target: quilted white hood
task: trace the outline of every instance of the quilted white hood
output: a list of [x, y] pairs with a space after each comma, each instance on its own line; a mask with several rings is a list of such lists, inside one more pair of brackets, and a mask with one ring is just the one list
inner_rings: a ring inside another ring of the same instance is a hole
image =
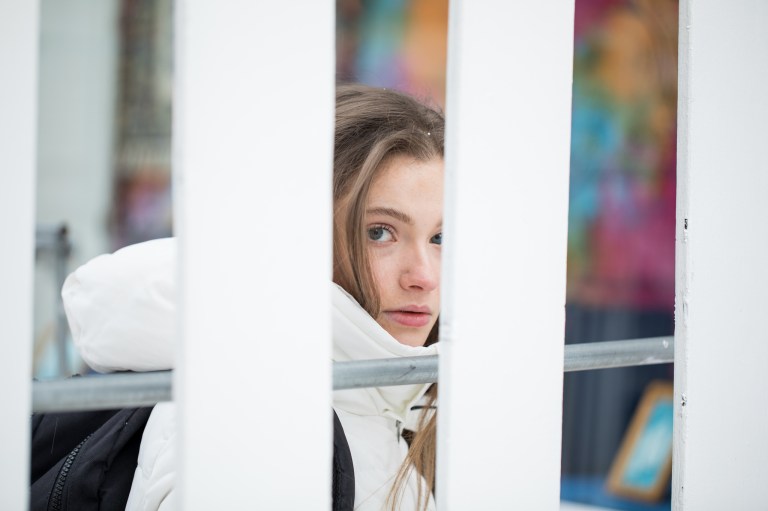
[[166, 238], [129, 246], [115, 252], [96, 257], [68, 276], [62, 290], [64, 306], [75, 344], [86, 363], [96, 371], [107, 372], [124, 370], [143, 371], [170, 369], [174, 363], [174, 346], [176, 335], [176, 239]]
[[[62, 290], [64, 305], [75, 344], [86, 363], [96, 371], [105, 372], [126, 370], [143, 371], [170, 369], [174, 364], [174, 345], [177, 331], [176, 242], [175, 238], [165, 238], [129, 246], [110, 254], [98, 256], [82, 266], [68, 276]], [[332, 283], [332, 321], [334, 342], [333, 359], [342, 361], [436, 354], [436, 346], [427, 348], [406, 346], [398, 342], [375, 321], [354, 299], [338, 286]]]

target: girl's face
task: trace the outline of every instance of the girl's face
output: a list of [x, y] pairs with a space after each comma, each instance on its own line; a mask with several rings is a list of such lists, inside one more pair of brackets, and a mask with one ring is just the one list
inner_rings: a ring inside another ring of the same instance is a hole
[[375, 319], [388, 332], [403, 345], [423, 346], [438, 317], [440, 309], [440, 286], [443, 198], [443, 160], [438, 158], [423, 162], [407, 156], [395, 156], [386, 163], [372, 183], [364, 217], [371, 268], [379, 292], [381, 312]]

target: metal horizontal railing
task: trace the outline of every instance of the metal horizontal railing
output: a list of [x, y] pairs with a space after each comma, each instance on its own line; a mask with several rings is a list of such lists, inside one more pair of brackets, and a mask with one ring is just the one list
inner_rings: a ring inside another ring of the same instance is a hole
[[60, 252], [66, 255], [71, 249], [71, 243], [69, 239], [69, 230], [65, 223], [54, 225], [40, 225], [36, 227], [35, 234], [36, 250], [48, 250], [54, 252]]
[[[76, 377], [64, 380], [33, 382], [33, 412], [43, 412], [89, 410], [149, 406], [160, 402], [172, 400], [172, 371], [159, 371], [142, 373], [122, 373]], [[652, 338], [565, 345], [564, 371], [568, 372], [667, 363], [673, 362], [673, 337]], [[438, 356], [426, 356], [333, 363], [333, 390], [436, 382], [438, 378]]]

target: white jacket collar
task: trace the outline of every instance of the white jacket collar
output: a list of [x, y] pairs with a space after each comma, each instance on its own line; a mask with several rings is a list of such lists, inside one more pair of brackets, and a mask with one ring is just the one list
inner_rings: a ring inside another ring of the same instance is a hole
[[[347, 361], [431, 355], [437, 354], [437, 345], [426, 347], [414, 347], [401, 344], [388, 333], [347, 293], [334, 283], [332, 294], [333, 314], [332, 318], [333, 336], [333, 361]], [[411, 407], [424, 395], [431, 384], [409, 385], [380, 387], [338, 391], [334, 391], [334, 406], [348, 412], [360, 415], [381, 415], [405, 422], [406, 416]]]

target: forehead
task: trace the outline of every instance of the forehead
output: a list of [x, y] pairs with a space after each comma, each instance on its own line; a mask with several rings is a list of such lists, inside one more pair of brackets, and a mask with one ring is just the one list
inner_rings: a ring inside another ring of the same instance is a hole
[[367, 207], [393, 207], [419, 215], [428, 213], [432, 216], [437, 213], [442, 218], [444, 164], [442, 158], [435, 158], [425, 161], [421, 161], [409, 156], [398, 155], [391, 158], [381, 168], [372, 182], [368, 198]]

